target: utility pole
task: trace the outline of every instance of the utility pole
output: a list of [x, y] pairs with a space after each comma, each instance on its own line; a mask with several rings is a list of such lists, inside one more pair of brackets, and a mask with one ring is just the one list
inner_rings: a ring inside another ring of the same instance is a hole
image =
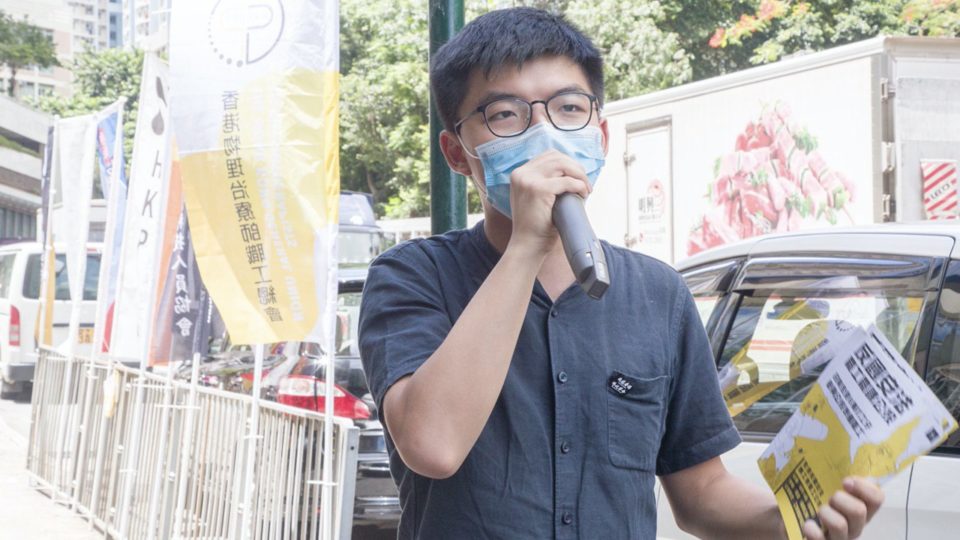
[[[439, 234], [452, 230], [466, 227], [466, 181], [464, 177], [451, 171], [447, 165], [440, 149], [439, 136], [445, 127], [439, 117], [432, 93], [430, 99], [430, 160], [431, 180], [430, 184], [431, 228], [433, 234]], [[429, 0], [429, 50], [431, 60], [437, 50], [450, 39], [464, 26], [464, 7], [463, 0]]]

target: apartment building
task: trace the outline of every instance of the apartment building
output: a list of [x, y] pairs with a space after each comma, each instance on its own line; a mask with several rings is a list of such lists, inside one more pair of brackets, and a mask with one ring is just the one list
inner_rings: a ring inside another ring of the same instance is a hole
[[[41, 29], [53, 38], [61, 66], [42, 69], [34, 67], [18, 70], [16, 96], [20, 99], [50, 94], [71, 95], [72, 74], [69, 69], [76, 55], [88, 49], [98, 50], [119, 47], [143, 47], [147, 42], [160, 40], [160, 49], [167, 43], [170, 0], [0, 0], [0, 10], [19, 20], [27, 20]], [[0, 83], [4, 92], [8, 88], [9, 70], [3, 66], [0, 70]]]

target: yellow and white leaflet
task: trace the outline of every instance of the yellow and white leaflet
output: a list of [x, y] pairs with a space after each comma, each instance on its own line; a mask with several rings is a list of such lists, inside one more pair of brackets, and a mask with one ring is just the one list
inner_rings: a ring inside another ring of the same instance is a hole
[[943, 442], [958, 427], [956, 421], [894, 347], [874, 325], [867, 330], [856, 328], [834, 349], [835, 353], [801, 404], [774, 439], [758, 461], [762, 474], [774, 492], [790, 538], [800, 540], [802, 523], [815, 516], [817, 511], [841, 486], [844, 478], [851, 475], [869, 477], [882, 484]]

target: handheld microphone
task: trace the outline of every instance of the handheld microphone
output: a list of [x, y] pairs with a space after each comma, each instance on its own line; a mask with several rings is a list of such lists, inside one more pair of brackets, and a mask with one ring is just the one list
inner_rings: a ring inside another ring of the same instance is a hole
[[599, 299], [603, 296], [610, 284], [610, 278], [604, 252], [587, 218], [583, 200], [579, 195], [572, 193], [558, 195], [552, 213], [553, 222], [559, 232], [566, 256], [578, 282], [589, 297]]

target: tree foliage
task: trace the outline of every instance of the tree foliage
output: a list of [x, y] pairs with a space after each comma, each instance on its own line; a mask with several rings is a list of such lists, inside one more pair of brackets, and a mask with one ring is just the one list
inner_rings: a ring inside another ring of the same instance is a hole
[[0, 10], [0, 65], [6, 65], [10, 72], [9, 85], [7, 91], [10, 97], [15, 97], [17, 72], [25, 67], [34, 66], [46, 68], [59, 64], [52, 39], [39, 28], [29, 23], [28, 19], [16, 20]]
[[346, 2], [341, 4], [341, 180], [343, 187], [372, 193], [382, 214], [393, 217], [425, 214], [429, 207], [429, 160], [427, 46], [427, 0], [397, 0], [372, 2]]
[[712, 48], [748, 54], [748, 64], [760, 64], [776, 61], [787, 55], [819, 50], [872, 37], [879, 34], [896, 35], [960, 36], [960, 0], [826, 0], [817, 2], [802, 0], [761, 0], [735, 18], [720, 22], [709, 42]]
[[[429, 212], [428, 45], [427, 0], [378, 1], [341, 3], [341, 180], [343, 187], [373, 193], [380, 214], [390, 217], [422, 216]], [[680, 36], [669, 30], [660, 30], [670, 14], [658, 3], [648, 0], [522, 0], [518, 1], [468, 0], [466, 4], [466, 21], [494, 9], [525, 5], [563, 13], [593, 39], [606, 58], [606, 94], [610, 100], [676, 85], [692, 77], [690, 58], [682, 49]], [[479, 201], [471, 190], [470, 210], [479, 211]]]
[[570, 0], [564, 14], [590, 37], [603, 54], [605, 66], [605, 92], [607, 100], [620, 99], [674, 86], [689, 81], [693, 75], [689, 54], [682, 47], [680, 37], [676, 33], [663, 28], [667, 18], [667, 13], [660, 3], [648, 1], [596, 0]]
[[72, 68], [74, 76], [74, 94], [68, 98], [54, 95], [41, 97], [31, 104], [46, 112], [64, 117], [70, 117], [98, 111], [122, 97], [126, 99], [124, 110], [124, 144], [125, 162], [129, 168], [136, 122], [143, 57], [143, 52], [138, 50], [107, 49], [99, 51], [88, 50], [76, 56]]
[[[879, 33], [940, 36], [960, 35], [960, 0], [465, 0], [467, 22], [489, 10], [514, 6], [532, 6], [563, 14], [595, 41], [605, 58], [606, 98], [612, 101], [775, 60], [794, 53], [812, 51], [875, 36]], [[380, 214], [389, 217], [423, 216], [429, 212], [428, 47], [428, 0], [372, 0], [341, 3], [340, 89], [341, 93], [341, 181], [344, 188], [373, 193]], [[83, 53], [75, 59], [76, 93], [69, 99], [51, 96], [39, 99], [36, 105], [49, 112], [66, 116], [97, 111], [122, 95], [126, 98], [126, 154], [130, 156], [143, 54], [136, 52], [107, 50]], [[479, 202], [471, 189], [470, 211], [479, 210]], [[6, 29], [0, 24], [0, 43], [7, 46]]]

